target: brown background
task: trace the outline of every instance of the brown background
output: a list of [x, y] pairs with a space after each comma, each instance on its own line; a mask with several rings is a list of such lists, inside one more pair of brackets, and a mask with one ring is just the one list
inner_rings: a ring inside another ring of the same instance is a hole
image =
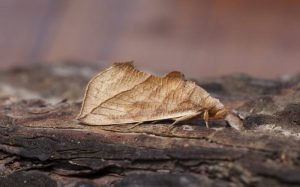
[[43, 63], [56, 63], [66, 60], [74, 60], [92, 63], [101, 63], [104, 67], [114, 61], [135, 60], [137, 65], [143, 69], [164, 73], [171, 70], [179, 70], [183, 72], [189, 77], [198, 77], [211, 76], [236, 72], [243, 72], [262, 77], [270, 77], [299, 72], [300, 46], [300, 1], [296, 0], [159, 0], [21, 0], [0, 0], [0, 67], [6, 67], [16, 64]]

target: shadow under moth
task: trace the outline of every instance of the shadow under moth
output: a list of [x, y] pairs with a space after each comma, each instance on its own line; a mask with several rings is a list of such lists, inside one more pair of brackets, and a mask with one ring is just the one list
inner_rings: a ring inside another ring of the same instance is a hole
[[124, 63], [116, 63], [105, 70], [101, 72], [91, 79], [87, 86], [81, 110], [78, 119], [82, 123], [90, 125], [98, 125], [131, 124], [133, 123], [138, 124], [146, 122], [152, 122], [170, 119], [174, 121], [171, 127], [178, 123], [197, 118], [203, 118], [208, 128], [208, 119], [225, 119], [229, 114], [222, 103], [217, 99], [212, 96], [194, 82], [184, 79], [184, 75], [179, 72], [174, 71], [162, 77], [152, 75], [138, 70], [129, 62]]

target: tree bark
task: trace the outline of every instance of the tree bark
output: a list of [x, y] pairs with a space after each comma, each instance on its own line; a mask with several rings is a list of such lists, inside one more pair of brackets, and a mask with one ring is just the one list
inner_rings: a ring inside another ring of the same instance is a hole
[[131, 125], [118, 125], [101, 127], [84, 125], [75, 120], [81, 106], [82, 95], [86, 84], [97, 68], [74, 64], [64, 64], [52, 66], [36, 66], [16, 68], [0, 72], [0, 169], [1, 175], [0, 186], [26, 186], [30, 187], [51, 186], [185, 186], [300, 186], [300, 75], [293, 76], [288, 79], [262, 80], [243, 75], [234, 75], [211, 79], [198, 80], [199, 84], [223, 102], [230, 110], [234, 110], [243, 120], [244, 130], [239, 131], [228, 126], [225, 121], [210, 121], [211, 128], [207, 129], [202, 121], [195, 121], [180, 125], [171, 131], [168, 130], [170, 123], [166, 121], [153, 124], [142, 124], [130, 130]]

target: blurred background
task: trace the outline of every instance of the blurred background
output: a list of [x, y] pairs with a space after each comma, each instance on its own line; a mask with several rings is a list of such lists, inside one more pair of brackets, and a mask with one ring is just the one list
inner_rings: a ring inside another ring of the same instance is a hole
[[65, 61], [76, 61], [95, 64], [99, 63], [104, 67], [116, 61], [134, 60], [136, 65], [142, 69], [147, 69], [154, 72], [163, 73], [173, 70], [178, 70], [193, 78], [230, 74], [234, 72], [241, 72], [264, 78], [272, 78], [280, 75], [298, 73], [300, 69], [300, 0], [294, 0], [155, 0], [16, 0], [0, 0], [0, 68], [7, 68], [18, 64], [27, 65], [34, 63], [59, 63]]

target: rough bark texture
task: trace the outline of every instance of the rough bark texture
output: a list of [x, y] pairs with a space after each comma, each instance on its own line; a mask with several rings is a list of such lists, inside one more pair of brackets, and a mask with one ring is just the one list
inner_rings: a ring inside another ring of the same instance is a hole
[[53, 66], [42, 65], [8, 70], [0, 72], [0, 171], [1, 175], [0, 186], [26, 186], [30, 187], [53, 186], [83, 187], [98, 186], [180, 186], [184, 187], [209, 186], [300, 186], [300, 75], [286, 77], [276, 80], [262, 80], [243, 75], [235, 75], [212, 79], [198, 80], [199, 84], [214, 96], [219, 98], [229, 108], [235, 111], [243, 120], [245, 129], [241, 131], [228, 127], [224, 121], [212, 121], [209, 125], [213, 128], [207, 129], [202, 121], [194, 121], [190, 124], [184, 124], [179, 126], [172, 131], [168, 131], [168, 122], [157, 124], [143, 124], [131, 130], [129, 125], [98, 127], [82, 125], [75, 120], [80, 108], [83, 91], [87, 82], [97, 69], [76, 64], [64, 64]]

